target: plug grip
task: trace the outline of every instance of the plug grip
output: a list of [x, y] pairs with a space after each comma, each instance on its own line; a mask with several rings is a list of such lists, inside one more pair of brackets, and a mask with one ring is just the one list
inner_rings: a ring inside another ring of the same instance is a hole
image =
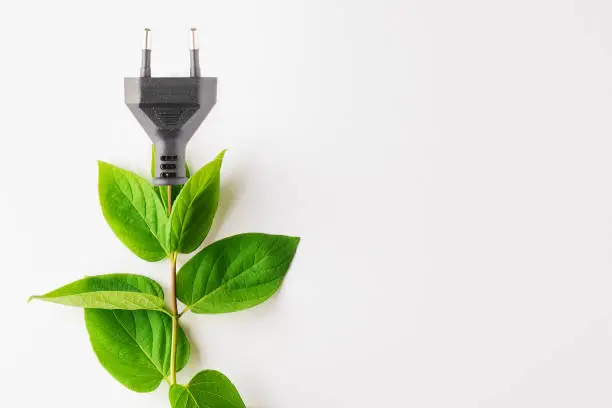
[[180, 139], [166, 139], [161, 136], [155, 144], [155, 176], [153, 180], [153, 185], [178, 185], [186, 183], [187, 179], [186, 174], [186, 147], [184, 143], [181, 143]]

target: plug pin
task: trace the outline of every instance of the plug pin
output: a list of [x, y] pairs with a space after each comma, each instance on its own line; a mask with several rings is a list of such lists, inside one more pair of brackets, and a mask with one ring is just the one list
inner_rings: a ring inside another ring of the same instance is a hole
[[150, 28], [146, 28], [144, 29], [145, 35], [145, 37], [143, 49], [151, 49], [151, 43], [152, 35], [151, 30]]
[[200, 77], [199, 51], [199, 37], [197, 28], [191, 28], [190, 31], [191, 42], [190, 49], [190, 77]]
[[140, 77], [151, 77], [151, 42], [152, 36], [151, 29], [145, 28], [144, 30], [145, 34], [144, 43], [142, 53], [142, 59], [140, 73]]
[[191, 41], [191, 50], [199, 50], [199, 36], [198, 29], [196, 28], [192, 28], [190, 29]]

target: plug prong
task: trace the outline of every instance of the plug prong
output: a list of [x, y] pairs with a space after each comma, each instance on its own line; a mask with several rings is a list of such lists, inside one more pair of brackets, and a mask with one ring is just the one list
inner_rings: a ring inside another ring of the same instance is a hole
[[196, 28], [192, 28], [190, 29], [191, 41], [191, 50], [199, 50], [199, 36], [198, 29]]
[[151, 77], [151, 42], [152, 36], [151, 29], [145, 27], [144, 31], [145, 31], [144, 45], [143, 45], [141, 66], [140, 73], [141, 77]]
[[190, 47], [190, 73], [191, 77], [200, 77], [199, 51], [199, 37], [197, 28], [190, 28], [190, 37], [191, 42]]
[[144, 29], [145, 35], [144, 44], [143, 49], [151, 49], [151, 43], [152, 35], [151, 30], [150, 28], [146, 28]]

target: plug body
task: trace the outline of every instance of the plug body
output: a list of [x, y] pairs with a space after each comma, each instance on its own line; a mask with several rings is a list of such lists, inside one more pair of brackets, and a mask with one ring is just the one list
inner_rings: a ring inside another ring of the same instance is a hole
[[154, 185], [177, 185], [186, 183], [185, 165], [186, 145], [216, 103], [217, 83], [217, 78], [187, 77], [129, 77], [124, 79], [125, 103], [143, 128], [156, 147]]

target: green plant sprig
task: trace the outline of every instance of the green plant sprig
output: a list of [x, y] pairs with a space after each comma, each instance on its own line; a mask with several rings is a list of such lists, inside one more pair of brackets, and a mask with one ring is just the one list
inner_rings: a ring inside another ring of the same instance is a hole
[[[161, 286], [149, 277], [132, 274], [111, 274], [85, 277], [43, 295], [29, 298], [84, 308], [85, 322], [93, 349], [102, 366], [121, 384], [135, 392], [152, 392], [164, 381], [170, 385], [169, 397], [172, 408], [246, 408], [236, 388], [226, 376], [215, 370], [204, 370], [195, 375], [187, 385], [178, 385], [175, 375], [185, 367], [190, 357], [190, 344], [179, 323], [180, 318], [188, 311], [198, 314], [230, 313], [250, 308], [264, 302], [278, 290], [295, 254], [299, 241], [297, 237], [256, 233], [239, 234], [222, 239], [203, 248], [177, 271], [178, 255], [190, 253], [200, 248], [210, 229], [218, 206], [220, 187], [220, 172], [225, 150], [192, 175], [184, 186], [154, 187], [144, 178], [105, 162], [99, 162], [99, 197], [104, 217], [119, 240], [136, 255], [150, 263], [168, 259], [170, 266], [170, 299], [167, 305]], [[178, 300], [186, 306], [179, 313]]]

